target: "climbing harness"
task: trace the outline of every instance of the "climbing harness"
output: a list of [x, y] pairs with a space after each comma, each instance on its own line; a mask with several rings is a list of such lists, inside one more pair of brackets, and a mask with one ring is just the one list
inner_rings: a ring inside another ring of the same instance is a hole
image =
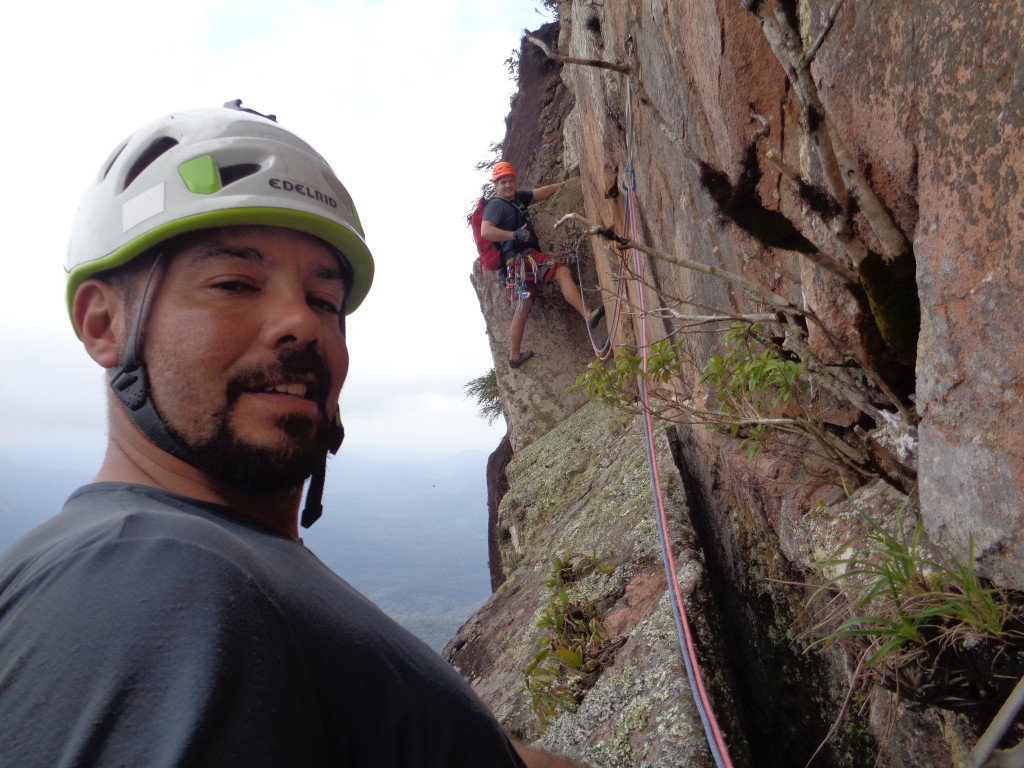
[[516, 311], [523, 311], [523, 304], [531, 295], [531, 282], [535, 284], [538, 278], [537, 263], [532, 256], [525, 252], [519, 254], [510, 262], [506, 262], [506, 285], [507, 303], [516, 305]]
[[523, 311], [523, 302], [530, 297], [532, 289], [543, 283], [548, 272], [559, 264], [563, 265], [576, 257], [577, 253], [575, 249], [571, 249], [548, 255], [548, 259], [543, 263], [538, 263], [532, 254], [540, 252], [530, 250], [524, 251], [516, 255], [514, 259], [505, 263], [505, 278], [506, 300], [508, 304], [515, 305], [517, 311]]

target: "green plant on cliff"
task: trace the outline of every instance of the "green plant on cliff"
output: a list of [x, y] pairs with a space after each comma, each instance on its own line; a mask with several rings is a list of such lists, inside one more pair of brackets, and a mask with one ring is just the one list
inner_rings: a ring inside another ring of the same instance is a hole
[[759, 324], [749, 327], [742, 323], [735, 323], [725, 335], [727, 347], [723, 354], [712, 356], [705, 365], [702, 380], [711, 384], [718, 397], [721, 410], [726, 413], [739, 413], [747, 404], [763, 415], [793, 399], [798, 393], [806, 391], [807, 385], [800, 382], [802, 367], [801, 362], [785, 359], [773, 349], [763, 347], [751, 335], [763, 333], [765, 327]]
[[557, 20], [559, 17], [561, 4], [566, 0], [540, 0], [538, 6], [535, 10], [540, 14], [546, 16], [551, 20]]
[[[803, 369], [801, 362], [784, 358], [773, 348], [764, 346], [755, 339], [765, 331], [763, 325], [757, 324], [753, 326], [736, 322], [725, 335], [726, 349], [721, 355], [713, 355], [704, 366], [701, 381], [710, 384], [721, 414], [738, 416], [743, 420], [727, 425], [734, 437], [739, 435], [741, 425], [752, 415], [769, 418], [780, 408], [808, 389], [808, 385], [800, 380]], [[769, 440], [767, 424], [754, 424], [743, 441], [751, 454]]]
[[583, 596], [571, 585], [588, 574], [596, 573], [608, 578], [616, 569], [613, 553], [601, 558], [596, 553], [592, 555], [561, 555], [553, 559], [550, 577], [544, 583], [550, 594], [536, 626], [546, 633], [536, 641], [540, 647], [524, 670], [526, 690], [530, 698], [530, 707], [544, 728], [562, 711], [574, 711], [582, 694], [593, 682], [602, 665], [607, 662], [617, 644], [609, 643], [599, 619], [599, 596]]
[[477, 401], [479, 415], [487, 421], [488, 425], [492, 425], [503, 414], [495, 369], [492, 367], [487, 373], [475, 378], [463, 385], [463, 390], [467, 398], [473, 398]]
[[[976, 574], [973, 537], [964, 560], [945, 549], [927, 544], [921, 519], [909, 529], [902, 509], [891, 530], [861, 511], [857, 533], [843, 542], [829, 559], [817, 564], [824, 568], [842, 568], [841, 573], [818, 587], [811, 600], [827, 592], [833, 595], [831, 612], [824, 623], [840, 622], [834, 630], [810, 644], [808, 650], [845, 640], [853, 642], [863, 655], [865, 668], [879, 683], [915, 701], [953, 708], [963, 707], [991, 697], [999, 684], [999, 663], [1013, 663], [1014, 652], [1024, 652], [1024, 602], [1021, 594], [993, 587]], [[1023, 671], [1018, 668], [1002, 681], [1011, 686]]]
[[[686, 349], [687, 338], [660, 341], [649, 348], [646, 369], [640, 355], [628, 349], [621, 350], [610, 368], [595, 358], [569, 391], [580, 391], [605, 404], [629, 408], [637, 407], [636, 381], [643, 380], [649, 385], [648, 409], [658, 417], [671, 422], [704, 424], [738, 437], [751, 457], [770, 441], [779, 452], [792, 452], [813, 472], [823, 465], [838, 467], [841, 474], [857, 473], [864, 460], [855, 450], [828, 432], [812, 404], [801, 397], [810, 390], [802, 361], [785, 357], [769, 339], [762, 324], [736, 321], [725, 334], [725, 352], [711, 357], [702, 369], [696, 367]], [[698, 407], [698, 395], [680, 396], [679, 385], [695, 377], [711, 389], [704, 408]]]
[[569, 392], [582, 392], [592, 399], [609, 405], [622, 406], [635, 400], [635, 387], [638, 376], [650, 383], [666, 383], [680, 374], [689, 361], [687, 357], [681, 356], [683, 340], [673, 342], [662, 340], [649, 347], [646, 369], [641, 355], [626, 348], [620, 349], [615, 358], [615, 365], [607, 370], [600, 359], [595, 358], [569, 388]]

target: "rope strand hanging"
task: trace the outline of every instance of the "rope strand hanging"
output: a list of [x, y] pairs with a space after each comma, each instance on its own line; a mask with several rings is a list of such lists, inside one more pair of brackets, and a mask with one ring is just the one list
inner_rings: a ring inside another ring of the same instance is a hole
[[[654, 510], [658, 525], [661, 550], [671, 597], [671, 604], [684, 663], [692, 693], [713, 758], [718, 768], [733, 768], [730, 756], [705, 688], [671, 549], [667, 515], [660, 481], [647, 379], [642, 375], [637, 375], [644, 421], [645, 442], [654, 499]], [[628, 165], [624, 172], [623, 188], [626, 192], [626, 210], [624, 235], [635, 242], [636, 214], [635, 194], [636, 182], [632, 150], [632, 94], [630, 84], [627, 78], [627, 119], [626, 154]], [[637, 249], [631, 249], [638, 304], [640, 312], [640, 345], [642, 360], [641, 372], [647, 373], [649, 342], [642, 255]]]

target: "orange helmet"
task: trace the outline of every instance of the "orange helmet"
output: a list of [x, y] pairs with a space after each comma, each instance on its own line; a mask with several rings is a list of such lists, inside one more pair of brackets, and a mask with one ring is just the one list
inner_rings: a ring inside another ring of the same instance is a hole
[[499, 161], [493, 168], [491, 181], [493, 182], [503, 177], [510, 175], [515, 176], [516, 172], [511, 164], [505, 161]]

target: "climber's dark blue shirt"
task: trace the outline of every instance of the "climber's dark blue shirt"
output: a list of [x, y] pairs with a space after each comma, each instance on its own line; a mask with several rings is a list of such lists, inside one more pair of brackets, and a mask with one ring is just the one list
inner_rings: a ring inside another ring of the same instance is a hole
[[468, 686], [435, 652], [391, 620], [295, 540], [226, 508], [139, 486], [103, 482], [78, 489], [58, 516], [30, 533], [0, 558], [0, 765], [33, 768], [101, 766], [273, 768], [314, 766], [437, 767], [523, 766], [499, 726]]
[[524, 225], [528, 226], [530, 237], [527, 241], [508, 241], [497, 243], [502, 253], [503, 259], [507, 262], [514, 258], [516, 254], [528, 249], [540, 250], [539, 242], [531, 221], [525, 212], [527, 207], [533, 202], [533, 190], [518, 190], [515, 195], [516, 205], [506, 200], [496, 197], [490, 199], [484, 208], [483, 219], [490, 222], [502, 230], [515, 231]]

